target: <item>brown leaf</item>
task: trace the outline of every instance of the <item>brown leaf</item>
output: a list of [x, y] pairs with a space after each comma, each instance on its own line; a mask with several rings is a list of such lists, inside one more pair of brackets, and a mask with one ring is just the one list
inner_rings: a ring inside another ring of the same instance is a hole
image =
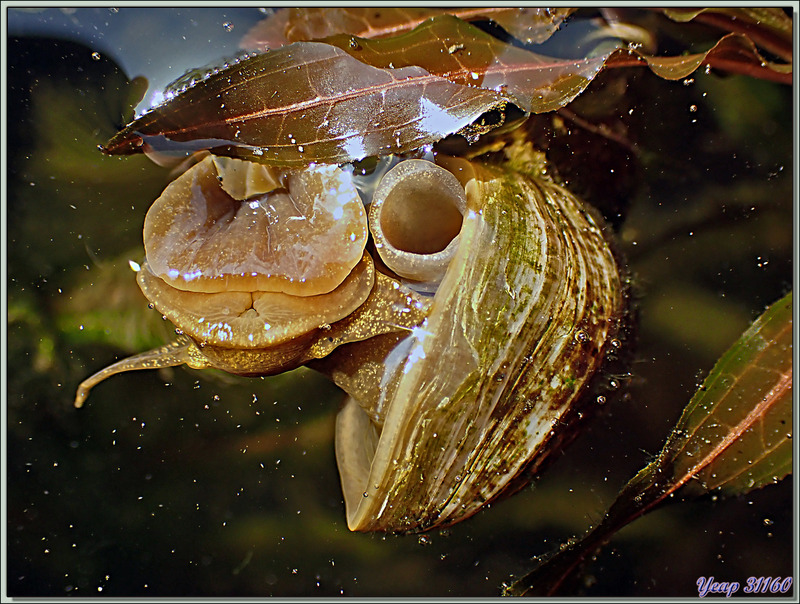
[[526, 111], [538, 113], [557, 109], [576, 97], [599, 71], [605, 57], [571, 60], [547, 58], [506, 44], [454, 17], [445, 16], [427, 21], [408, 34], [378, 41], [337, 35], [321, 42], [298, 42], [267, 53], [246, 58], [180, 92], [174, 98], [137, 119], [110, 140], [104, 151], [108, 153], [133, 153], [144, 149], [190, 151], [211, 148], [215, 153], [248, 157], [267, 163], [298, 166], [314, 162], [345, 162], [373, 155], [406, 152], [437, 141], [468, 126], [482, 114], [510, 101]]
[[340, 33], [371, 39], [397, 35], [411, 30], [429, 18], [449, 14], [466, 21], [493, 20], [521, 41], [528, 43], [540, 43], [550, 37], [560, 24], [575, 9], [565, 8], [535, 8], [479, 7], [445, 9], [413, 7], [352, 7], [292, 8], [277, 11], [254, 26], [241, 41], [241, 48], [249, 50], [263, 50], [274, 49], [291, 42], [317, 40]]
[[766, 61], [760, 54], [750, 38], [741, 34], [729, 34], [721, 38], [708, 52], [670, 57], [658, 57], [638, 52], [634, 49], [619, 50], [607, 59], [606, 68], [626, 67], [638, 64], [647, 64], [656, 75], [665, 79], [676, 80], [687, 77], [702, 65], [781, 83], [792, 84], [792, 65]]
[[407, 152], [438, 141], [458, 131], [471, 140], [492, 128], [469, 128], [482, 114], [512, 103], [527, 113], [541, 113], [560, 109], [581, 93], [602, 68], [646, 64], [659, 76], [670, 80], [686, 77], [703, 64], [781, 81], [791, 81], [791, 66], [764, 62], [747, 36], [728, 34], [706, 53], [675, 57], [652, 57], [633, 50], [610, 50], [586, 59], [560, 59], [542, 56], [503, 42], [448, 14], [428, 20], [407, 34], [378, 40], [336, 34], [320, 42], [299, 42], [244, 59], [189, 86], [167, 102], [134, 121], [109, 141], [103, 151], [113, 154], [145, 150], [189, 152], [207, 148], [218, 154], [243, 157], [275, 165], [300, 166], [313, 162], [340, 163], [375, 155]]
[[427, 21], [408, 34], [382, 40], [357, 39], [354, 45], [352, 36], [338, 35], [326, 38], [325, 42], [335, 45], [362, 61], [376, 67], [399, 67], [417, 65], [450, 81], [471, 87], [478, 87], [496, 91], [527, 112], [542, 113], [563, 107], [581, 92], [602, 68], [604, 61], [613, 51], [583, 59], [563, 59], [543, 56], [505, 43], [461, 20], [451, 16], [442, 16]]
[[245, 59], [185, 90], [174, 98], [137, 119], [110, 140], [104, 151], [111, 154], [137, 153], [146, 145], [160, 151], [194, 151], [208, 148], [218, 154], [243, 156], [278, 165], [305, 165], [313, 161], [331, 163], [349, 161], [373, 155], [405, 151], [431, 143], [469, 124], [485, 111], [503, 102], [502, 96], [492, 91], [458, 85], [418, 67], [391, 69], [376, 68], [358, 61], [333, 45], [311, 42], [299, 42], [268, 53]]
[[675, 8], [663, 9], [664, 14], [674, 21], [683, 22], [694, 20], [731, 32], [745, 34], [758, 46], [789, 62], [792, 62], [792, 20], [781, 8], [771, 7], [716, 7], [714, 8]]

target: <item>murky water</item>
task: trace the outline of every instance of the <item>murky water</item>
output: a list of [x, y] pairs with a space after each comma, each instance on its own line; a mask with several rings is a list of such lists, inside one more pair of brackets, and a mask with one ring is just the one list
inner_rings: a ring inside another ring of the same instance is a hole
[[[189, 369], [121, 375], [97, 388], [85, 409], [72, 408], [75, 387], [85, 376], [117, 358], [167, 340], [172, 329], [142, 299], [127, 261], [142, 261], [141, 228], [146, 210], [170, 176], [143, 157], [108, 158], [95, 149], [118, 128], [130, 93], [129, 78], [144, 74], [152, 85], [140, 106], [183, 71], [235, 54], [239, 37], [263, 15], [255, 9], [91, 9], [10, 11], [8, 66], [8, 344], [7, 365], [8, 590], [13, 596], [326, 596], [493, 596], [503, 582], [530, 569], [530, 558], [548, 551], [597, 522], [623, 483], [657, 452], [679, 413], [716, 359], [763, 309], [792, 287], [792, 112], [790, 88], [737, 76], [698, 73], [685, 83], [664, 81], [643, 70], [631, 72], [624, 95], [626, 123], [643, 151], [624, 189], [634, 195], [620, 231], [620, 246], [630, 259], [639, 298], [639, 339], [626, 392], [551, 466], [538, 484], [445, 531], [410, 537], [354, 534], [347, 530], [333, 451], [333, 418], [342, 397], [338, 390], [307, 369], [270, 379], [243, 379]], [[651, 514], [622, 531], [591, 566], [583, 593], [591, 595], [695, 596], [697, 576], [743, 581], [749, 576], [787, 576], [792, 566], [791, 481], [740, 498], [673, 505]], [[607, 102], [608, 88], [600, 78], [578, 102]], [[551, 139], [552, 156], [568, 156], [569, 139]], [[595, 162], [582, 158], [575, 172], [600, 168], [603, 149]]]

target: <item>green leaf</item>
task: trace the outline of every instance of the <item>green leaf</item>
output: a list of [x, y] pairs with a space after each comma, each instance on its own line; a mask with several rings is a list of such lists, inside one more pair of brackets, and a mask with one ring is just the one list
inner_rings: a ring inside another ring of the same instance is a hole
[[136, 102], [145, 86], [144, 79], [128, 80], [120, 68], [105, 54], [96, 60], [88, 47], [73, 42], [40, 38], [17, 38], [9, 40], [9, 98], [9, 132], [14, 132], [15, 150], [9, 156], [8, 198], [7, 202], [9, 241], [9, 275], [17, 280], [46, 278], [62, 285], [70, 281], [65, 271], [77, 271], [95, 255], [114, 255], [141, 241], [141, 226], [137, 231], [130, 226], [140, 224], [148, 205], [168, 183], [167, 173], [142, 157], [126, 161], [98, 153], [97, 146], [115, 132], [124, 113], [132, 112], [131, 102]]
[[594, 552], [608, 542], [615, 532], [661, 503], [717, 492], [728, 494], [742, 494], [766, 485], [778, 482], [791, 472], [792, 460], [791, 434], [792, 402], [792, 296], [791, 292], [764, 312], [721, 358], [687, 406], [658, 457], [634, 476], [623, 488], [601, 522], [581, 539], [571, 541], [554, 554], [541, 561], [538, 567], [504, 590], [506, 595], [552, 595], [573, 572]]
[[111, 259], [99, 262], [71, 281], [69, 289], [58, 300], [53, 309], [59, 332], [69, 345], [107, 345], [126, 351], [137, 351], [162, 345], [174, 328], [149, 307], [137, 284], [133, 271], [139, 268], [133, 263], [144, 255], [142, 249], [136, 248]]

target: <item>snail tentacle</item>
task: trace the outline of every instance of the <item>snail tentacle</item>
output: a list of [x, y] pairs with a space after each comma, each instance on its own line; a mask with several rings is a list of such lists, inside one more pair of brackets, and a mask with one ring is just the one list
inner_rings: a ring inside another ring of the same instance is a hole
[[125, 372], [137, 370], [154, 369], [184, 365], [197, 369], [204, 369], [211, 366], [191, 339], [183, 337], [175, 341], [160, 347], [122, 359], [100, 370], [82, 382], [78, 387], [74, 404], [76, 408], [82, 407], [94, 386], [114, 375]]

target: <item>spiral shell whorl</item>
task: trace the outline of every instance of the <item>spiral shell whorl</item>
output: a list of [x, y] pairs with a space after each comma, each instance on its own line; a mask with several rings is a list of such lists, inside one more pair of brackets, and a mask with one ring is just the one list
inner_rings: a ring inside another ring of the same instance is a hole
[[622, 288], [615, 260], [595, 220], [569, 192], [551, 183], [511, 172], [495, 174], [480, 184], [482, 205], [466, 213], [459, 247], [436, 297], [422, 337], [412, 343], [379, 439], [373, 437], [352, 447], [348, 439], [362, 412], [353, 402], [341, 414], [337, 423], [337, 456], [340, 468], [369, 467], [365, 458], [374, 455], [369, 473], [348, 486], [345, 482], [346, 470], [342, 471], [349, 527], [354, 530], [411, 531], [447, 525], [475, 513], [487, 501], [493, 499], [531, 464], [538, 464], [547, 451], [553, 428], [566, 416], [599, 365], [623, 307]]

